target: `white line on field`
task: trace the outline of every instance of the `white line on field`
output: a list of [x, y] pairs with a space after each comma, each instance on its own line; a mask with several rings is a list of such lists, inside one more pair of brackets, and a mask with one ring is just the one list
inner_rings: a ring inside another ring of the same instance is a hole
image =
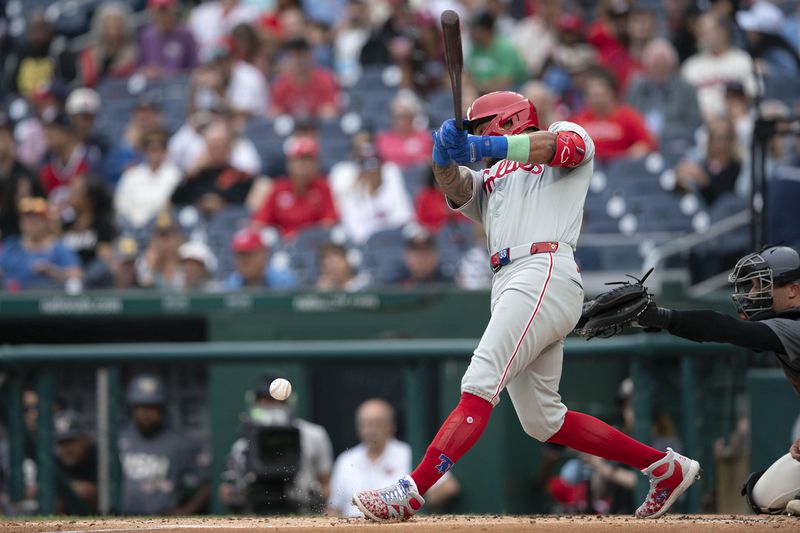
[[[228, 525], [218, 524], [209, 525], [191, 524], [182, 525], [176, 524], [167, 524], [158, 526], [144, 526], [146, 527], [132, 525], [131, 527], [119, 528], [88, 529], [68, 530], [59, 530], [40, 532], [43, 533], [115, 533], [127, 531], [153, 531], [183, 529], [252, 529], [252, 525], [246, 525], [232, 524]], [[282, 527], [268, 524], [265, 524], [258, 527], [269, 528]]]

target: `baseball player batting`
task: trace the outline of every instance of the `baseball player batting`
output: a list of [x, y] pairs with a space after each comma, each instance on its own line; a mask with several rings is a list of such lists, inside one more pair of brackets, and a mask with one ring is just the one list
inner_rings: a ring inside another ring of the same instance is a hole
[[[661, 452], [633, 439], [592, 416], [569, 410], [562, 402], [558, 391], [562, 365], [564, 337], [573, 329], [581, 315], [583, 300], [582, 280], [573, 255], [580, 232], [582, 212], [593, 169], [594, 142], [580, 125], [560, 121], [540, 132], [535, 105], [518, 93], [503, 91], [480, 96], [468, 109], [464, 132], [450, 119], [434, 132], [433, 171], [450, 207], [484, 226], [494, 274], [491, 297], [491, 317], [461, 383], [461, 400], [441, 427], [416, 469], [390, 487], [354, 493], [353, 502], [368, 518], [379, 521], [408, 519], [424, 505], [423, 494], [473, 446], [481, 435], [501, 392], [506, 388], [525, 433], [540, 441], [558, 444], [635, 467], [650, 478], [650, 491], [635, 515], [643, 519], [662, 516], [700, 474], [700, 464], [669, 449]], [[480, 172], [455, 164], [477, 161], [488, 158], [492, 166]]]

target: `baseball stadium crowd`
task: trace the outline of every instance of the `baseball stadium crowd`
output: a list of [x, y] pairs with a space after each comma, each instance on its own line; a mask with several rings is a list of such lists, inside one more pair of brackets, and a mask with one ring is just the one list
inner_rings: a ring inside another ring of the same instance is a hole
[[[3, 9], [0, 139], [0, 271], [4, 291], [154, 288], [181, 290], [208, 290], [313, 288], [351, 292], [374, 286], [452, 283], [467, 289], [489, 287], [490, 275], [481, 231], [447, 209], [430, 173], [431, 130], [453, 113], [438, 16], [447, 7], [460, 13], [465, 47], [464, 102], [492, 90], [512, 89], [532, 98], [543, 125], [566, 118], [584, 126], [596, 142], [598, 171], [587, 204], [580, 262], [586, 271], [608, 267], [587, 234], [674, 236], [707, 229], [710, 223], [747, 208], [755, 113], [780, 121], [798, 111], [800, 10], [797, 2], [693, 1], [444, 0], [432, 2], [405, 0], [213, 0], [207, 1], [141, 0], [58, 2], [5, 0]], [[771, 239], [797, 241], [798, 228], [779, 217], [796, 202], [800, 138], [778, 127], [769, 134], [767, 173], [775, 188]], [[747, 244], [735, 240], [716, 256], [738, 255]]]

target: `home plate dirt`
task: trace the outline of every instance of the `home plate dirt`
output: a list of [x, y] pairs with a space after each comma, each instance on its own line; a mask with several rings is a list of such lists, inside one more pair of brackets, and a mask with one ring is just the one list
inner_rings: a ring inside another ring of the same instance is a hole
[[482, 516], [472, 515], [460, 516], [422, 516], [409, 522], [388, 524], [375, 524], [359, 519], [345, 519], [318, 517], [267, 517], [261, 518], [239, 517], [143, 518], [50, 519], [25, 521], [18, 519], [0, 519], [0, 531], [12, 533], [64, 533], [79, 532], [112, 533], [159, 531], [196, 533], [207, 532], [217, 533], [250, 531], [257, 532], [272, 532], [276, 531], [299, 532], [327, 530], [352, 531], [357, 533], [392, 532], [431, 533], [445, 531], [488, 532], [559, 532], [563, 533], [584, 532], [610, 532], [618, 530], [689, 533], [693, 532], [782, 531], [800, 531], [800, 517], [753, 515], [738, 516], [730, 515], [672, 515], [656, 520], [640, 520], [625, 516], [605, 517], [583, 516]]

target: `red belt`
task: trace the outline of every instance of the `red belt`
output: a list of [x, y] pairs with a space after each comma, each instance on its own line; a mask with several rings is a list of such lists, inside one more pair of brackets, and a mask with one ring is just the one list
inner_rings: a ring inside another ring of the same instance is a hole
[[493, 273], [498, 272], [502, 267], [511, 263], [513, 259], [518, 259], [522, 257], [543, 253], [553, 253], [557, 251], [559, 243], [551, 241], [545, 241], [543, 242], [535, 242], [529, 245], [522, 245], [511, 248], [505, 248], [492, 255], [490, 259], [490, 263]]

